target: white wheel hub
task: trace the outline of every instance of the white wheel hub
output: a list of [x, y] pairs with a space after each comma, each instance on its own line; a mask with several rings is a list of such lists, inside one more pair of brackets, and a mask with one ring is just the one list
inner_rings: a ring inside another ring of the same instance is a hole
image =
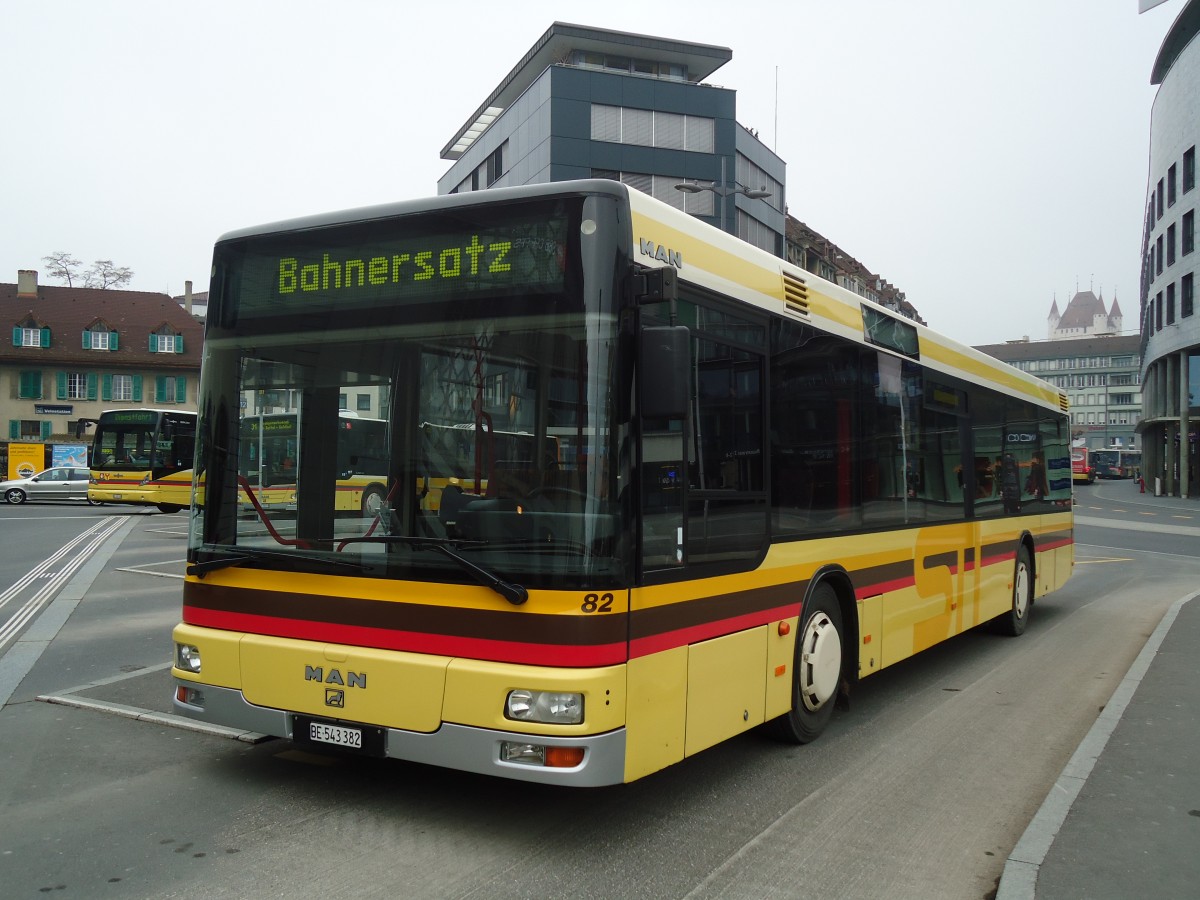
[[1029, 568], [1024, 565], [1018, 565], [1015, 575], [1013, 605], [1015, 616], [1023, 620], [1028, 610], [1030, 593], [1030, 575]]
[[801, 638], [803, 642], [798, 677], [801, 696], [806, 708], [814, 712], [821, 708], [836, 692], [841, 672], [842, 652], [840, 637], [833, 622], [825, 612], [819, 611], [808, 620]]

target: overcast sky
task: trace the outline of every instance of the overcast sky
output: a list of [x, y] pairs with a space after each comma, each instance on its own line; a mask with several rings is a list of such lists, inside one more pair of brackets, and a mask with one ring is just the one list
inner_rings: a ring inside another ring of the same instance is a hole
[[1146, 192], [1154, 56], [1184, 0], [1171, 0], [1139, 17], [1136, 0], [799, 0], [760, 2], [645, 0], [417, 3], [358, 0], [213, 0], [191, 3], [50, 1], [0, 3], [0, 178], [0, 281], [15, 282], [18, 269], [37, 268], [49, 284], [42, 257], [63, 249], [88, 264], [102, 258], [134, 270], [132, 289], [182, 294], [185, 280], [206, 291], [213, 242], [225, 231], [294, 216], [430, 195], [449, 166], [438, 151], [554, 20], [730, 47], [734, 58], [708, 81], [737, 91], [738, 118], [786, 161], [788, 210], [901, 289], [932, 326], [971, 345], [1043, 337], [1052, 299], [1063, 308], [1078, 287], [1120, 299], [1127, 332], [1136, 330], [1141, 227]]

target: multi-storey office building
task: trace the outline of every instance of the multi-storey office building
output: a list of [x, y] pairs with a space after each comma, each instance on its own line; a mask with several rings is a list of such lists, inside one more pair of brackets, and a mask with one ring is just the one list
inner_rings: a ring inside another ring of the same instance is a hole
[[[600, 176], [620, 180], [780, 256], [784, 254], [786, 173], [784, 162], [736, 119], [736, 92], [703, 82], [733, 56], [729, 48], [556, 22], [546, 31], [447, 143], [440, 154], [454, 163], [438, 183], [439, 194]], [[691, 193], [676, 186], [691, 181], [699, 187]]]
[[1141, 289], [1141, 327], [1143, 379], [1143, 417], [1139, 427], [1142, 437], [1143, 473], [1166, 493], [1182, 496], [1197, 495], [1197, 423], [1200, 418], [1200, 316], [1195, 315], [1196, 231], [1195, 218], [1200, 199], [1196, 181], [1196, 148], [1200, 141], [1200, 28], [1200, 1], [1189, 0], [1167, 33], [1154, 64], [1150, 83], [1159, 85], [1152, 109], [1148, 195], [1144, 232]]
[[1137, 448], [1136, 434], [1142, 407], [1140, 372], [1139, 338], [1135, 336], [1102, 336], [1032, 342], [1027, 339], [1001, 344], [976, 347], [980, 351], [1039, 377], [1065, 392], [1069, 399], [1073, 440], [1082, 439], [1087, 447], [1094, 449], [1117, 445], [1129, 448]]

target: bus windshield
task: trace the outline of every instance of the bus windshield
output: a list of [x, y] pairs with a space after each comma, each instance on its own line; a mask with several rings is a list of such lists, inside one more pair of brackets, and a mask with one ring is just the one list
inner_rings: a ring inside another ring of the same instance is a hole
[[190, 468], [193, 462], [195, 423], [195, 414], [144, 409], [108, 411], [99, 418], [93, 442], [92, 468], [118, 472], [152, 472], [155, 477], [171, 472]]
[[[616, 314], [585, 301], [576, 255], [565, 238], [570, 209], [538, 210], [539, 232], [504, 230], [487, 222], [402, 221], [387, 247], [357, 248], [352, 228], [338, 244], [326, 231], [316, 249], [301, 239], [272, 235], [270, 245], [240, 244], [216, 260], [226, 289], [216, 302], [218, 321], [240, 319], [236, 330], [209, 323], [205, 372], [223, 374], [202, 383], [201, 456], [206, 465], [191, 541], [201, 565], [254, 565], [257, 554], [278, 566], [278, 553], [292, 557], [297, 570], [346, 572], [349, 565], [366, 577], [471, 582], [491, 575], [541, 588], [616, 582], [623, 572], [618, 537], [626, 533], [616, 501], [618, 472], [607, 464], [615, 455]], [[376, 259], [427, 255], [447, 282], [470, 266], [472, 252], [444, 248], [479, 246], [479, 270], [498, 244], [508, 244], [503, 260], [521, 273], [490, 284], [482, 279], [466, 284], [431, 282], [426, 297], [406, 283], [338, 298], [357, 276], [348, 265], [361, 255]], [[322, 291], [305, 296], [304, 278], [323, 282]], [[305, 264], [306, 257], [330, 261], [337, 255], [341, 266]], [[612, 287], [597, 293], [612, 303]]]

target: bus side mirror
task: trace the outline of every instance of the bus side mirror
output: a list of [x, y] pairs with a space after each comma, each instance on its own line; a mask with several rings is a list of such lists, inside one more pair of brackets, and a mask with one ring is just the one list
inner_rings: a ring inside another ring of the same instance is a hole
[[690, 396], [690, 333], [686, 326], [656, 326], [642, 328], [638, 354], [639, 400], [643, 418], [663, 419], [686, 419]]

